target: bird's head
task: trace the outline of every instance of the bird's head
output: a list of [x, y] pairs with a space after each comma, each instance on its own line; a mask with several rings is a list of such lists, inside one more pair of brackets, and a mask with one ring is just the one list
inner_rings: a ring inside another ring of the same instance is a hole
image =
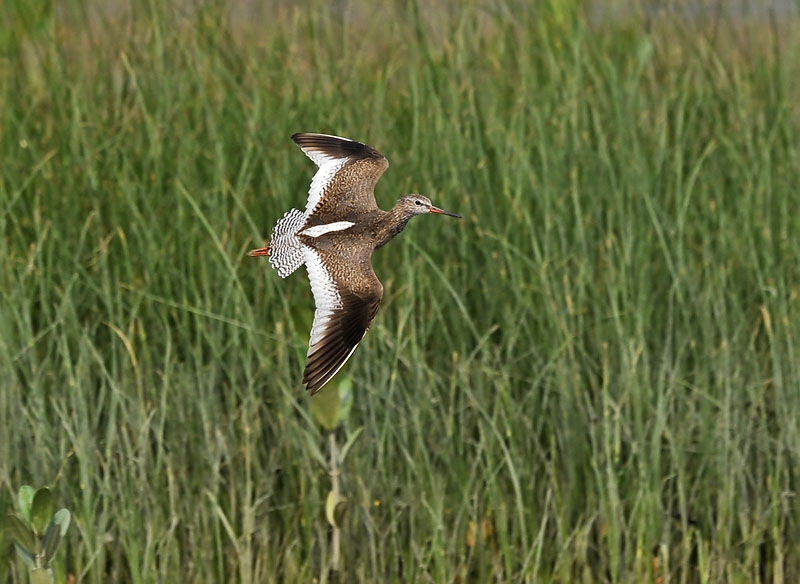
[[427, 197], [417, 194], [410, 194], [399, 199], [397, 206], [403, 209], [409, 215], [415, 215], [429, 213], [442, 214], [458, 218], [462, 217], [457, 214], [434, 206]]

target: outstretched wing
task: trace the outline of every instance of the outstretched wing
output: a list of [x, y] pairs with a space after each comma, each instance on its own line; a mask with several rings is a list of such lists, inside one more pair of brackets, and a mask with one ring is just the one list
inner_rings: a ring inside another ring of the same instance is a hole
[[380, 305], [383, 289], [370, 264], [371, 249], [363, 248], [357, 253], [366, 255], [365, 261], [353, 261], [351, 249], [345, 258], [336, 251], [318, 250], [310, 246], [304, 246], [305, 262], [307, 268], [316, 307], [303, 381], [312, 395], [320, 390], [341, 368], [351, 356], [366, 333]]
[[384, 156], [372, 148], [362, 143], [331, 135], [311, 133], [293, 134], [292, 139], [319, 168], [311, 183], [305, 214], [309, 226], [350, 219], [355, 216], [373, 211], [378, 209], [374, 196], [374, 186], [388, 167], [388, 162]]

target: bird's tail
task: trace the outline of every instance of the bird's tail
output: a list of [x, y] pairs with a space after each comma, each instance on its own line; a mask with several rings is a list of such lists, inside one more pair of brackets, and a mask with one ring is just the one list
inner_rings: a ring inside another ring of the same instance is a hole
[[283, 279], [291, 274], [305, 262], [302, 250], [302, 245], [296, 235], [305, 223], [306, 218], [302, 211], [291, 209], [278, 222], [273, 230], [269, 247], [270, 251], [269, 260], [271, 264]]

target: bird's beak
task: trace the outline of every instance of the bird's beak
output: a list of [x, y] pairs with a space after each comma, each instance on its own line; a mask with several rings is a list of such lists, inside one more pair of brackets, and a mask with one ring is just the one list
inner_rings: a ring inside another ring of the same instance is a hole
[[430, 214], [431, 213], [442, 214], [453, 217], [457, 218], [461, 218], [461, 216], [460, 215], [443, 209], [433, 206], [432, 205], [429, 209]]
[[247, 255], [252, 257], [261, 256], [268, 256], [269, 254], [269, 247], [263, 247], [265, 248], [256, 249], [249, 251]]

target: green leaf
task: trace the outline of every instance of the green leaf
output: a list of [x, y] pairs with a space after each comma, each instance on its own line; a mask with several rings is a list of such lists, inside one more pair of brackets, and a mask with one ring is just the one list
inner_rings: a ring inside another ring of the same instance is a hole
[[66, 533], [69, 526], [71, 517], [70, 512], [66, 509], [62, 507], [54, 516], [47, 529], [42, 542], [44, 567], [48, 567], [56, 551], [61, 539]]
[[353, 395], [353, 384], [351, 375], [347, 375], [338, 381], [339, 391], [339, 413], [337, 423], [337, 425], [343, 421], [349, 414], [352, 407]]
[[51, 520], [53, 516], [55, 506], [52, 494], [47, 487], [37, 490], [34, 496], [31, 508], [31, 526], [36, 534], [43, 534]]
[[335, 493], [331, 490], [327, 495], [325, 508], [326, 518], [331, 526], [335, 528], [340, 528], [346, 512], [346, 505], [347, 499]]
[[60, 536], [63, 537], [66, 533], [70, 524], [71, 520], [71, 513], [66, 508], [62, 508], [57, 512], [53, 518], [54, 523], [59, 526], [60, 530]]
[[31, 530], [20, 518], [14, 515], [8, 515], [6, 519], [6, 530], [16, 544], [32, 554], [36, 551], [36, 542], [34, 533]]
[[31, 508], [33, 499], [36, 491], [31, 485], [24, 485], [18, 490], [17, 503], [19, 512], [23, 520], [30, 526], [31, 521]]
[[342, 420], [346, 418], [352, 406], [352, 380], [349, 375], [344, 377], [336, 383], [331, 384], [315, 395], [311, 401], [311, 412], [316, 421], [322, 425], [326, 430], [332, 430], [336, 428]]
[[316, 421], [326, 429], [331, 430], [335, 429], [337, 424], [339, 407], [339, 394], [338, 385], [333, 384], [325, 388], [311, 399], [310, 407], [312, 415]]
[[46, 531], [42, 541], [42, 550], [43, 566], [48, 567], [50, 562], [56, 551], [61, 539], [61, 530], [52, 520]]

